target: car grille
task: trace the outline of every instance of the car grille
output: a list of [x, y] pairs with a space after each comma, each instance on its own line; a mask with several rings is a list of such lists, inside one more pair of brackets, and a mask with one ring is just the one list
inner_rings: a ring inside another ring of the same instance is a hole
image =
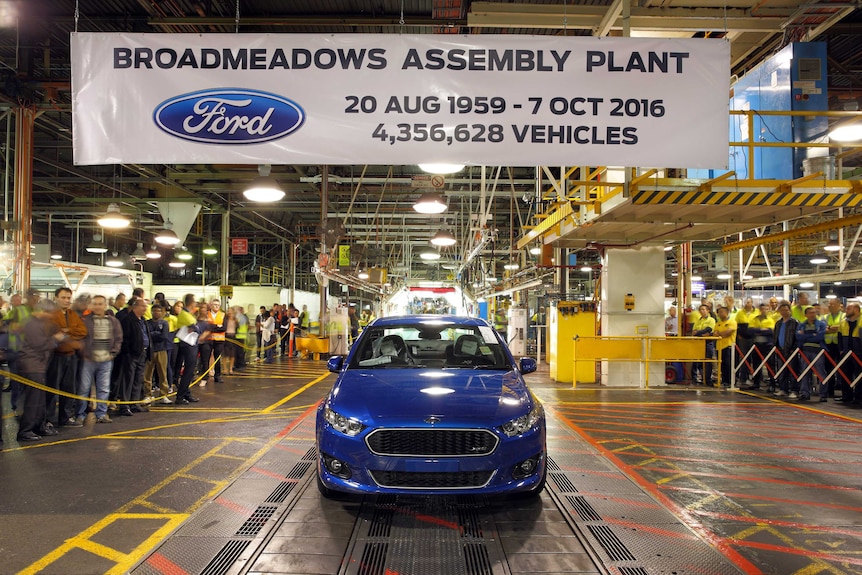
[[460, 456], [484, 456], [493, 452], [499, 441], [496, 435], [487, 430], [465, 429], [380, 429], [369, 434], [365, 440], [371, 451], [378, 455], [407, 456], [451, 457]]
[[494, 471], [446, 472], [412, 472], [390, 471], [370, 471], [372, 478], [380, 486], [407, 489], [439, 489], [478, 488], [487, 485], [491, 479]]

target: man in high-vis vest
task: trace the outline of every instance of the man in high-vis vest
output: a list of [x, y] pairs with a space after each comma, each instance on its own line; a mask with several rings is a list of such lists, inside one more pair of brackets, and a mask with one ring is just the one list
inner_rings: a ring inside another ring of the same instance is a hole
[[842, 392], [841, 402], [846, 403], [862, 403], [862, 383], [857, 383], [854, 387], [850, 385], [861, 372], [857, 359], [862, 361], [862, 338], [860, 332], [860, 303], [851, 302], [846, 305], [845, 318], [839, 328], [839, 346], [842, 356], [851, 353], [856, 356], [848, 358], [842, 366], [842, 371], [849, 381], [839, 376]]
[[[213, 299], [210, 303], [210, 309], [208, 313], [208, 320], [211, 325], [211, 338], [213, 349], [213, 359], [215, 363], [214, 370], [214, 379], [215, 383], [220, 383], [224, 380], [222, 378], [221, 361], [218, 360], [223, 356], [226, 337], [226, 315], [221, 309], [221, 303], [219, 299]], [[203, 358], [205, 362], [207, 358]]]
[[[824, 343], [829, 357], [832, 361], [826, 362], [826, 372], [832, 371], [832, 367], [840, 360], [840, 352], [838, 342], [838, 336], [840, 325], [845, 320], [845, 314], [841, 310], [841, 303], [837, 298], [833, 298], [828, 301], [828, 313], [822, 318], [826, 323], [827, 327], [824, 339]], [[827, 381], [827, 397], [834, 397], [837, 384], [838, 377], [837, 375]]]

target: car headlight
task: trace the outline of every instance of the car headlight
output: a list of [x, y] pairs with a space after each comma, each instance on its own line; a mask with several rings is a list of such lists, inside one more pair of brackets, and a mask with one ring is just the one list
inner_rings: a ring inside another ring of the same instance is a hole
[[533, 427], [540, 419], [542, 415], [542, 405], [536, 404], [532, 410], [527, 414], [512, 420], [502, 425], [500, 429], [508, 436], [511, 437], [524, 433]]
[[336, 430], [348, 436], [355, 436], [367, 427], [358, 421], [346, 417], [326, 407], [324, 413], [326, 421]]

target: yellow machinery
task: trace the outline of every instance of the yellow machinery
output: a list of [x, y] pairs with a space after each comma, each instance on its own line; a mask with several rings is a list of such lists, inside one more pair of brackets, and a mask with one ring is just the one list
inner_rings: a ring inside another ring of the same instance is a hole
[[548, 316], [549, 343], [548, 348], [548, 355], [550, 370], [550, 377], [554, 380], [560, 382], [573, 382], [576, 374], [578, 382], [595, 382], [595, 362], [578, 362], [575, 369], [572, 356], [573, 346], [573, 339], [577, 336], [588, 336], [592, 337], [596, 335], [596, 306], [595, 302], [573, 301], [552, 302]]

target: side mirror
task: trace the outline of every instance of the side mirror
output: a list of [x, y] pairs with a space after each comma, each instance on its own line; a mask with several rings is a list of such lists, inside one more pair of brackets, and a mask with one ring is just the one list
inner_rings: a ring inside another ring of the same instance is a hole
[[327, 362], [327, 366], [329, 371], [335, 373], [339, 373], [342, 369], [344, 360], [344, 356], [334, 356], [329, 358]]
[[519, 367], [521, 374], [528, 374], [537, 371], [537, 361], [532, 358], [524, 357], [519, 360]]

